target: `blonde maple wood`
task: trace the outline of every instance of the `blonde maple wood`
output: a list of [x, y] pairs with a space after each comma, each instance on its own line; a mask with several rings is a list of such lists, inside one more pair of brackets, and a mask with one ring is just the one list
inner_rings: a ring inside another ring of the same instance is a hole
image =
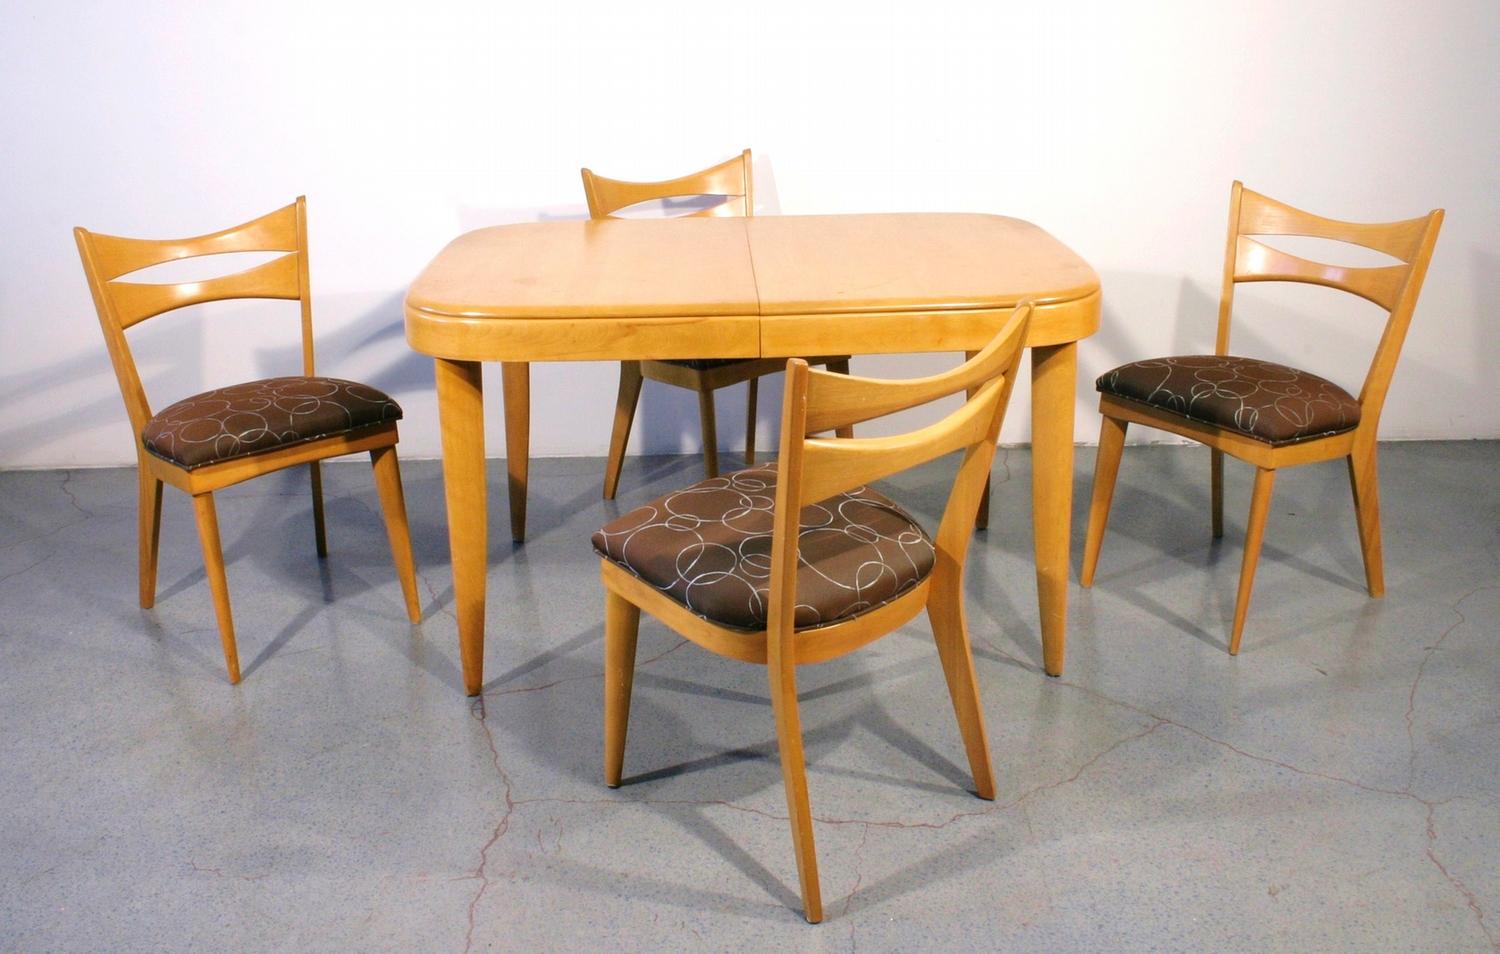
[[[1065, 653], [1068, 533], [1072, 479], [1072, 430], [1077, 341], [1098, 329], [1101, 302], [1098, 277], [1076, 254], [1035, 225], [994, 216], [895, 214], [859, 217], [856, 230], [828, 224], [829, 216], [783, 216], [769, 233], [748, 226], [771, 219], [708, 217], [667, 220], [612, 219], [503, 226], [472, 231], [449, 244], [412, 284], [405, 305], [408, 343], [416, 350], [448, 362], [781, 357], [824, 354], [980, 350], [993, 338], [1028, 291], [1046, 303], [1033, 306], [1027, 339], [1045, 391], [1032, 405], [1032, 439], [1045, 450], [1033, 463], [1033, 509], [1050, 517], [1035, 526], [1043, 657], [1047, 673], [1060, 676]], [[477, 612], [460, 612], [459, 634], [467, 689], [475, 693], [482, 681], [483, 633], [483, 538], [469, 531], [483, 516], [482, 444], [469, 442], [475, 461], [450, 474], [445, 441], [445, 483], [449, 499], [454, 566], [482, 568], [459, 576], [474, 581], [476, 594], [456, 577], [456, 600]], [[806, 248], [819, 242], [799, 237], [799, 230], [853, 243], [850, 262], [879, 262], [854, 274], [841, 262], [831, 274], [789, 275], [796, 255], [775, 251], [780, 242]], [[482, 428], [482, 408], [463, 390], [450, 408], [440, 387], [439, 417]], [[778, 277], [760, 277], [751, 259], [752, 250], [780, 263]], [[873, 310], [869, 286], [883, 280], [888, 311]], [[813, 314], [786, 311], [797, 301], [816, 303]], [[476, 509], [454, 514], [454, 499], [473, 501]], [[971, 245], [944, 265], [927, 262]]]
[[[783, 370], [784, 362], [752, 359], [709, 368], [697, 368], [665, 360], [622, 361], [620, 367], [620, 379], [603, 490], [604, 499], [614, 499], [643, 378], [694, 391], [698, 399], [706, 477], [718, 475], [717, 431], [714, 391], [736, 384], [747, 383], [745, 461], [753, 463], [757, 413], [757, 378]], [[654, 200], [694, 197], [716, 197], [724, 201], [684, 214], [680, 218], [742, 216], [754, 215], [753, 183], [751, 150], [745, 149], [741, 155], [699, 172], [661, 182], [633, 182], [603, 178], [586, 168], [580, 171], [592, 219], [608, 219], [621, 210]], [[847, 373], [847, 357], [808, 359]]]
[[[693, 643], [730, 658], [766, 664], [800, 889], [807, 921], [818, 922], [823, 915], [797, 694], [796, 667], [838, 657], [895, 630], [926, 608], [979, 797], [994, 799], [995, 787], [962, 603], [962, 581], [973, 521], [983, 492], [1026, 335], [1031, 307], [1023, 303], [991, 342], [959, 368], [918, 380], [885, 381], [812, 370], [804, 360], [788, 362], [774, 510], [766, 629], [756, 632], [724, 627], [703, 619], [614, 563], [601, 560], [601, 579], [606, 590], [605, 779], [613, 787], [621, 778], [639, 612], [646, 611]], [[875, 610], [842, 622], [798, 631], [794, 622], [801, 508], [857, 486], [961, 450], [963, 457], [934, 539], [936, 558], [933, 572], [915, 588]], [[818, 437], [830, 430], [921, 405], [963, 392], [966, 403], [937, 422], [902, 435], [878, 438]]]
[[[230, 683], [238, 683], [241, 678], [213, 492], [258, 475], [309, 463], [315, 547], [320, 558], [327, 554], [319, 460], [369, 450], [409, 618], [414, 622], [420, 618], [406, 516], [401, 498], [394, 446], [398, 441], [395, 423], [379, 424], [346, 433], [191, 469], [185, 468], [146, 452], [141, 433], [153, 415], [125, 333], [127, 329], [156, 316], [188, 305], [238, 298], [297, 300], [300, 310], [302, 374], [313, 375], [314, 363], [305, 197], [298, 197], [294, 203], [248, 222], [210, 234], [180, 239], [156, 240], [107, 235], [75, 227], [74, 235], [134, 435], [138, 462], [138, 542], [140, 606], [150, 609], [155, 600], [162, 485], [170, 485], [191, 495]], [[175, 260], [233, 252], [284, 252], [279, 257], [246, 270], [201, 281], [174, 283], [147, 283], [121, 279], [141, 269]]]
[[[1093, 583], [1126, 430], [1131, 422], [1159, 428], [1206, 444], [1211, 450], [1211, 512], [1213, 536], [1222, 535], [1222, 455], [1227, 454], [1257, 467], [1229, 647], [1230, 655], [1239, 651], [1277, 469], [1344, 457], [1348, 466], [1368, 591], [1376, 599], [1384, 594], [1376, 465], [1376, 443], [1380, 415], [1444, 217], [1441, 208], [1417, 218], [1385, 223], [1355, 223], [1315, 215], [1258, 193], [1233, 182], [1214, 354], [1228, 355], [1235, 285], [1246, 282], [1278, 281], [1312, 284], [1342, 290], [1370, 301], [1387, 312], [1385, 324], [1358, 397], [1360, 416], [1357, 426], [1345, 432], [1277, 446], [1229, 429], [1193, 421], [1172, 412], [1108, 395], [1101, 395], [1102, 429], [1081, 579], [1085, 587]], [[1310, 260], [1273, 248], [1253, 236], [1307, 236], [1339, 241], [1379, 251], [1398, 260], [1398, 264], [1369, 267], [1337, 266]]]

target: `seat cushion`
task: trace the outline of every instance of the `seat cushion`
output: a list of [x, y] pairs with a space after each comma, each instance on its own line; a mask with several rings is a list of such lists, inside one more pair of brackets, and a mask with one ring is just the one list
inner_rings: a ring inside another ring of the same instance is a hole
[[749, 359], [735, 358], [733, 359], [669, 359], [662, 361], [664, 363], [699, 371], [704, 371], [759, 359]]
[[1178, 414], [1190, 420], [1231, 429], [1275, 446], [1321, 437], [1353, 429], [1361, 419], [1359, 402], [1341, 387], [1317, 375], [1272, 362], [1236, 356], [1192, 355], [1155, 358], [1126, 364], [1105, 373], [1095, 383], [1100, 392]]
[[141, 435], [147, 452], [188, 469], [242, 457], [400, 419], [403, 411], [393, 399], [375, 388], [347, 380], [324, 377], [281, 377], [254, 381], [211, 390], [174, 403], [149, 419]]
[[[750, 630], [765, 629], [768, 610], [773, 511], [777, 480], [774, 463], [699, 482], [625, 514], [593, 534], [592, 543], [601, 556], [626, 569], [699, 616], [721, 625]], [[859, 488], [802, 509], [795, 623], [800, 630], [858, 617], [911, 589], [931, 572], [936, 554], [930, 537], [911, 516], [887, 497], [869, 488]]]

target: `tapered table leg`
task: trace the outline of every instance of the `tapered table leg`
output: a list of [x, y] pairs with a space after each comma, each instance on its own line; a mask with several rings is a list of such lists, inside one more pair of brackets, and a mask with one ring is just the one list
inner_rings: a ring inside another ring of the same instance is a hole
[[1032, 427], [1033, 511], [1036, 569], [1042, 637], [1044, 668], [1048, 675], [1061, 676], [1065, 659], [1073, 464], [1073, 437], [1077, 367], [1077, 345], [1072, 342], [1031, 348], [1032, 376]]
[[487, 527], [481, 363], [477, 362], [435, 359], [435, 364], [455, 602], [465, 694], [478, 695], [483, 682], [483, 650], [486, 600]]

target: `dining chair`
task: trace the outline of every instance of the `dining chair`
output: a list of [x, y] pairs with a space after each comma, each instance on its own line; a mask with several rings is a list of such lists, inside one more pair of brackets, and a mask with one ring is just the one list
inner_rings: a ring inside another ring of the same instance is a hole
[[[1343, 458], [1347, 464], [1368, 591], [1376, 599], [1384, 594], [1377, 474], [1377, 427], [1394, 369], [1425, 277], [1444, 214], [1439, 208], [1421, 217], [1389, 223], [1349, 223], [1309, 213], [1243, 187], [1237, 180], [1233, 184], [1215, 351], [1212, 355], [1171, 356], [1131, 362], [1104, 373], [1096, 382], [1103, 417], [1081, 577], [1083, 587], [1093, 583], [1127, 429], [1133, 423], [1155, 427], [1211, 447], [1211, 522], [1215, 539], [1223, 535], [1223, 456], [1227, 454], [1256, 467], [1229, 651], [1238, 654], [1277, 470], [1285, 467]], [[1371, 302], [1386, 313], [1384, 327], [1358, 398], [1331, 381], [1310, 372], [1228, 352], [1234, 288], [1242, 282], [1303, 282], [1341, 290]], [[1386, 254], [1397, 263], [1365, 267], [1324, 264], [1283, 251], [1259, 240], [1263, 236], [1302, 236], [1348, 243]]]
[[[304, 196], [293, 203], [248, 222], [211, 234], [182, 239], [148, 240], [74, 230], [82, 262], [134, 434], [139, 480], [139, 598], [142, 609], [154, 606], [163, 483], [190, 494], [230, 683], [239, 683], [241, 675], [213, 492], [257, 476], [302, 464], [310, 466], [315, 545], [319, 558], [327, 554], [319, 460], [368, 450], [408, 616], [415, 623], [421, 614], [395, 444], [401, 407], [387, 395], [362, 383], [315, 375]], [[191, 395], [153, 414], [127, 340], [126, 331], [150, 318], [190, 305], [232, 299], [284, 299], [301, 305], [302, 375], [250, 381]], [[200, 281], [161, 283], [120, 280], [142, 269], [186, 258], [240, 252], [286, 252], [250, 269]]]
[[[628, 360], [620, 364], [620, 380], [603, 491], [604, 499], [614, 499], [643, 380], [647, 379], [697, 392], [707, 477], [718, 476], [716, 418], [713, 394], [720, 389], [746, 381], [748, 389], [745, 464], [753, 464], [759, 377], [785, 370], [786, 359], [734, 359]], [[753, 216], [752, 150], [745, 149], [741, 155], [709, 168], [679, 178], [656, 182], [634, 182], [605, 178], [584, 167], [581, 172], [591, 219], [613, 218], [618, 211], [643, 203], [657, 200], [691, 209], [678, 217]], [[820, 364], [848, 374], [848, 356], [808, 358], [810, 364]], [[723, 200], [703, 205], [705, 198]]]
[[[766, 665], [805, 918], [821, 921], [822, 909], [797, 695], [796, 666], [835, 659], [899, 628], [925, 607], [979, 797], [993, 800], [995, 788], [963, 606], [963, 572], [975, 513], [987, 478], [1031, 313], [1028, 303], [1019, 306], [988, 345], [964, 365], [935, 376], [898, 382], [811, 370], [802, 358], [788, 361], [779, 460], [690, 486], [623, 515], [593, 534], [605, 595], [604, 777], [609, 787], [620, 785], [640, 613], [645, 610], [684, 638], [727, 658]], [[960, 450], [961, 459], [935, 536], [869, 483]], [[968, 391], [964, 405], [935, 423], [894, 437], [856, 438], [814, 436]]]

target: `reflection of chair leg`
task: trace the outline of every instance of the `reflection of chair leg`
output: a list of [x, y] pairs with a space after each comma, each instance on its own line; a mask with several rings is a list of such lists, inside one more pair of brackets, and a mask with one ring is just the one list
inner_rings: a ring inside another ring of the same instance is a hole
[[624, 597], [606, 586], [604, 704], [604, 772], [606, 785], [618, 788], [621, 779], [632, 689], [640, 610]]
[[748, 467], [754, 463], [754, 453], [757, 419], [758, 378], [752, 378], [748, 381], [746, 442], [745, 453], [745, 463]]
[[229, 680], [233, 684], [238, 684], [241, 679], [235, 636], [214, 500], [211, 493], [203, 493], [192, 497], [206, 572], [213, 599]]
[[603, 499], [614, 499], [633, 422], [642, 386], [642, 376], [640, 363], [635, 361], [620, 362], [620, 378], [606, 470], [603, 493]]
[[1257, 468], [1253, 489], [1244, 552], [1229, 650], [1230, 655], [1238, 654], [1269, 508], [1276, 473], [1273, 469]]
[[1128, 422], [1104, 416], [1102, 422], [1090, 510], [1080, 582], [1085, 588], [1092, 585], [1105, 532], [1122, 453]]
[[822, 921], [822, 907], [798, 706], [794, 662], [790, 657], [772, 661], [769, 667], [769, 685], [776, 725], [782, 771], [806, 921], [812, 923]]
[[421, 605], [418, 597], [407, 517], [397, 455], [393, 445], [369, 451], [387, 533], [409, 618], [413, 624], [421, 620]]
[[937, 649], [979, 797], [990, 800], [995, 799], [995, 786], [970, 644], [964, 618], [961, 586], [957, 580], [939, 579], [935, 573], [927, 609]]
[[314, 460], [310, 465], [310, 476], [315, 535], [316, 552], [319, 558], [327, 558], [327, 548], [323, 494], [321, 476], [320, 462]]
[[153, 606], [155, 597], [163, 483], [151, 475], [142, 463], [138, 468], [139, 493], [138, 514], [139, 601], [142, 608], [148, 609]]
[[1223, 461], [1224, 455], [1222, 451], [1211, 449], [1211, 505], [1212, 535], [1215, 540], [1223, 537]]
[[698, 394], [705, 463], [705, 475], [709, 478], [718, 477], [717, 444], [714, 397], [713, 391], [705, 388], [701, 379], [698, 384]]
[[1384, 593], [1383, 566], [1378, 487], [1376, 445], [1372, 439], [1366, 451], [1358, 447], [1347, 459], [1362, 554], [1370, 597], [1381, 598]]

